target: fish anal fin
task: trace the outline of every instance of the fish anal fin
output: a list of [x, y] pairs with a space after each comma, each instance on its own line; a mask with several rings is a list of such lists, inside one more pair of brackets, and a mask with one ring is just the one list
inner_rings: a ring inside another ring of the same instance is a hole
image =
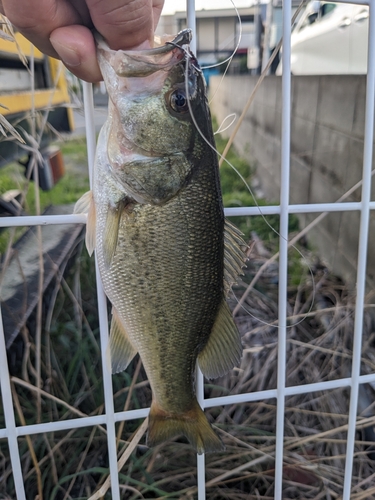
[[92, 191], [88, 191], [76, 202], [73, 213], [77, 214], [80, 213], [87, 213], [86, 232], [85, 240], [87, 251], [91, 257], [96, 245], [96, 209]]
[[234, 322], [231, 312], [224, 298], [221, 304], [212, 330], [205, 346], [198, 356], [198, 364], [203, 374], [209, 379], [219, 377], [231, 370], [234, 366], [238, 366], [240, 362], [242, 354], [242, 348], [240, 336], [237, 327]]
[[113, 307], [109, 343], [107, 351], [107, 357], [108, 363], [111, 368], [112, 373], [117, 373], [125, 370], [134, 357], [137, 353], [137, 350], [132, 343], [129, 338], [125, 328], [119, 317], [117, 311]]
[[223, 443], [214, 431], [197, 401], [193, 399], [191, 407], [186, 413], [178, 414], [164, 411], [154, 400], [152, 403], [149, 416], [149, 425], [147, 439], [148, 446], [152, 447], [179, 435], [184, 435], [189, 441], [198, 454], [222, 451], [225, 449]]

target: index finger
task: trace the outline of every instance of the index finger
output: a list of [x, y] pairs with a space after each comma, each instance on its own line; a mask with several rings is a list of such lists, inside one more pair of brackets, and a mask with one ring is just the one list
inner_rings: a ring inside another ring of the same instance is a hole
[[76, 0], [74, 4], [67, 0], [2, 0], [1, 5], [1, 10], [15, 27], [38, 48], [46, 54], [54, 57], [58, 57], [58, 55], [50, 43], [49, 40], [51, 33], [56, 29], [61, 27], [80, 24], [78, 25], [92, 26], [90, 16], [85, 0]]

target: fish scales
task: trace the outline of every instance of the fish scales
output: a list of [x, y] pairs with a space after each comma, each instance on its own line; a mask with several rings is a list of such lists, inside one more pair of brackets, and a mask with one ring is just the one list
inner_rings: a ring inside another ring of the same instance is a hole
[[[216, 183], [216, 172], [212, 169], [198, 168], [184, 191], [168, 203], [160, 206], [138, 205], [129, 213], [122, 213], [118, 236], [118, 249], [114, 255], [110, 271], [106, 270], [103, 259], [98, 260], [103, 281], [103, 285], [112, 304], [119, 304], [116, 308], [139, 352], [149, 377], [153, 393], [162, 406], [166, 401], [171, 411], [185, 411], [189, 406], [193, 391], [191, 378], [200, 344], [204, 345], [211, 331], [223, 293], [223, 232], [224, 220], [219, 202], [219, 192], [215, 189], [216, 201], [206, 194], [212, 190], [212, 183]], [[98, 205], [98, 212], [102, 214], [98, 227], [106, 224], [106, 197], [103, 197], [104, 206]], [[100, 255], [104, 243], [99, 237], [97, 250]], [[186, 402], [174, 396], [179, 393], [185, 396]], [[171, 361], [180, 368], [178, 372], [170, 366]], [[147, 335], [147, 344], [141, 341]]]
[[[110, 356], [114, 373], [125, 369], [135, 354], [139, 353], [150, 382], [153, 397], [149, 420], [148, 442], [151, 446], [183, 433], [199, 453], [222, 450], [223, 446], [198, 405], [195, 394], [195, 368], [197, 360], [204, 374], [210, 378], [223, 374], [239, 362], [242, 351], [238, 332], [225, 301], [226, 291], [241, 269], [238, 232], [231, 226], [224, 238], [225, 226], [216, 153], [202, 137], [201, 133], [214, 145], [203, 77], [195, 59], [188, 51], [189, 31], [185, 30], [176, 37], [173, 44], [140, 52], [112, 51], [101, 40], [98, 45], [99, 61], [110, 97], [109, 117], [99, 136], [94, 174], [93, 192], [78, 203], [77, 210], [86, 207], [88, 214], [86, 242], [90, 251], [95, 249], [105, 292], [114, 307], [110, 338]], [[224, 266], [225, 257], [230, 263], [230, 272]], [[200, 131], [196, 127], [191, 116], [192, 110]], [[188, 69], [188, 83], [184, 80]]]

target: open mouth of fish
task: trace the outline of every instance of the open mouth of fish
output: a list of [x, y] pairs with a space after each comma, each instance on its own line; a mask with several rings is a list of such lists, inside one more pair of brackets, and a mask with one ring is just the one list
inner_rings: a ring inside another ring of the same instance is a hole
[[109, 62], [119, 77], [143, 77], [148, 76], [160, 70], [167, 70], [178, 63], [186, 57], [186, 55], [196, 61], [189, 49], [189, 44], [192, 37], [192, 33], [191, 29], [185, 29], [177, 34], [175, 37], [167, 35], [154, 38], [155, 48], [136, 50], [110, 50], [100, 35], [96, 35], [98, 45], [98, 49], [105, 49], [107, 53], [112, 53]]
[[[162, 161], [166, 167], [180, 161], [182, 149], [187, 149], [190, 145], [187, 139], [194, 114], [193, 106], [197, 96], [198, 81], [204, 82], [197, 60], [190, 50], [191, 30], [187, 29], [174, 36], [155, 37], [155, 46], [149, 49], [135, 50], [111, 50], [103, 39], [98, 34], [98, 57], [110, 99], [109, 106], [108, 168], [113, 176], [138, 203], [149, 203], [158, 204], [175, 195], [183, 184], [180, 178], [186, 173], [175, 171], [169, 179], [160, 181], [157, 195], [147, 187], [151, 184], [145, 178], [152, 175], [151, 171], [158, 170]], [[150, 130], [154, 130], [157, 121], [157, 131], [150, 134]], [[172, 136], [170, 127], [176, 128]], [[202, 96], [204, 92], [201, 83], [200, 87]]]

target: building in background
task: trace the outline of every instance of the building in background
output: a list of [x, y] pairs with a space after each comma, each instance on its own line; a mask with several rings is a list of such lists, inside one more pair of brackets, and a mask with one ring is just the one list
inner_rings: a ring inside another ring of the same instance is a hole
[[[266, 4], [249, 2], [249, 7], [238, 9], [238, 16], [235, 9], [227, 9], [203, 10], [197, 11], [196, 29], [197, 37], [197, 57], [202, 67], [218, 63], [233, 55], [233, 60], [229, 72], [236, 73], [247, 71], [259, 72], [261, 65], [261, 53], [263, 29], [266, 11]], [[156, 34], [175, 33], [186, 28], [186, 12], [182, 11], [162, 17]], [[251, 66], [247, 66], [247, 54], [250, 49], [254, 55]], [[239, 14], [241, 22], [237, 19]], [[205, 77], [208, 73], [205, 69]]]

